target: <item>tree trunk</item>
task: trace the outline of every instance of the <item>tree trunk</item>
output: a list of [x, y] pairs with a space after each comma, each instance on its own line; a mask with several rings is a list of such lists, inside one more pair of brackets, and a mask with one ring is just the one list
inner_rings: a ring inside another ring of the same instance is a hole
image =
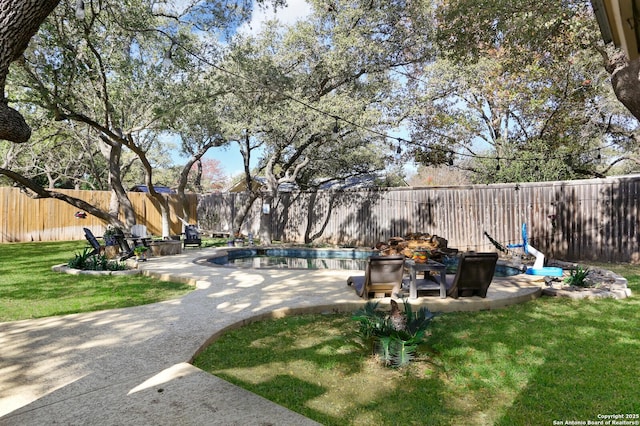
[[10, 107], [6, 103], [6, 99], [2, 99], [0, 102], [0, 141], [2, 139], [17, 143], [23, 143], [29, 140], [31, 134], [31, 130], [22, 116], [19, 112]]
[[170, 222], [169, 218], [170, 214], [169, 207], [168, 198], [158, 194], [158, 197], [155, 198], [159, 200], [161, 216], [162, 234], [163, 238], [168, 239], [171, 233], [170, 226]]
[[241, 228], [255, 201], [259, 198], [259, 194], [256, 192], [251, 192], [248, 199], [246, 203], [244, 203], [241, 209], [236, 216], [232, 218], [232, 230], [233, 234], [241, 232]]
[[[274, 198], [270, 196], [265, 196], [262, 200], [263, 204], [261, 208], [260, 221], [260, 237], [261, 245], [271, 245], [273, 238], [272, 229], [271, 227], [273, 211], [273, 204]], [[264, 211], [265, 208], [268, 204], [268, 211]]]
[[0, 0], [0, 138], [13, 142], [20, 143], [26, 142], [30, 137], [31, 131], [21, 114], [8, 106], [5, 91], [6, 80], [9, 70], [10, 64], [21, 57], [31, 38], [38, 30], [41, 24], [57, 5], [60, 0]]
[[611, 80], [614, 92], [619, 101], [640, 121], [640, 57], [630, 62], [621, 52], [611, 57], [606, 67], [611, 75]]
[[203, 171], [202, 168], [202, 162], [199, 158], [196, 162], [196, 173], [194, 183], [194, 185], [198, 193], [203, 193], [202, 180]]
[[109, 208], [111, 215], [118, 217], [122, 209], [126, 226], [128, 228], [136, 224], [136, 215], [132, 204], [122, 184], [121, 171], [120, 165], [121, 161], [122, 145], [120, 144], [111, 142], [107, 139], [102, 139], [99, 144], [102, 153], [108, 161], [109, 169], [109, 181], [113, 194]]

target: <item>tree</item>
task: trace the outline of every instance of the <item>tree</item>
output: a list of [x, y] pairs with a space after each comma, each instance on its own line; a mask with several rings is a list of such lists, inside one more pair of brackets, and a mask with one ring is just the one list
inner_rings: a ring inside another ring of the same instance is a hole
[[18, 143], [26, 142], [31, 134], [31, 130], [20, 113], [14, 109], [8, 106], [8, 100], [5, 94], [6, 80], [11, 63], [18, 60], [27, 47], [30, 40], [37, 31], [41, 24], [57, 5], [60, 0], [0, 0], [0, 7], [0, 57], [0, 138]]
[[[385, 115], [390, 92], [396, 90], [395, 83], [389, 74], [396, 67], [423, 59], [429, 55], [422, 27], [428, 23], [423, 17], [427, 9], [422, 1], [408, 6], [403, 2], [356, 2], [347, 6], [333, 4], [328, 9], [324, 2], [314, 2], [315, 12], [307, 21], [284, 30], [273, 25], [257, 39], [237, 40], [228, 56], [230, 63], [223, 68], [235, 70], [229, 78], [240, 113], [232, 113], [236, 120], [236, 138], [244, 147], [245, 155], [260, 146], [262, 156], [258, 170], [266, 179], [266, 190], [261, 194], [255, 191], [250, 198], [251, 203], [261, 196], [270, 204], [277, 199], [278, 189], [283, 184], [294, 183], [303, 188], [312, 188], [327, 179], [344, 179], [350, 176], [384, 169], [388, 158], [381, 154], [388, 148], [382, 132], [392, 124]], [[251, 171], [246, 167], [246, 186], [251, 189]], [[238, 117], [248, 117], [244, 122]]]
[[[415, 112], [411, 115], [413, 151], [418, 161], [424, 164], [452, 164], [457, 157], [457, 167], [463, 166], [476, 173], [475, 180], [483, 183], [513, 181], [567, 179], [582, 175], [592, 176], [597, 173], [596, 157], [603, 142], [600, 120], [608, 116], [600, 114], [595, 100], [606, 97], [605, 77], [593, 63], [576, 57], [550, 61], [542, 66], [535, 64], [520, 70], [506, 70], [501, 54], [497, 51], [475, 62], [455, 67], [447, 60], [439, 60], [423, 70], [416, 91], [417, 95], [414, 99]], [[590, 153], [572, 161], [552, 161], [578, 151]], [[546, 168], [555, 170], [538, 173], [532, 173]], [[475, 157], [478, 161], [459, 161]], [[481, 175], [490, 180], [478, 179]]]
[[[126, 192], [124, 173], [134, 165], [125, 158], [133, 156], [141, 169], [151, 196], [158, 201], [163, 217], [163, 235], [169, 235], [168, 206], [166, 198], [155, 191], [153, 172], [156, 166], [153, 161], [159, 146], [159, 136], [183, 109], [203, 100], [194, 96], [189, 85], [201, 72], [199, 59], [195, 58], [193, 51], [213, 60], [212, 45], [204, 45], [209, 39], [194, 34], [209, 20], [219, 15], [196, 13], [194, 8], [212, 6], [207, 2], [195, 2], [179, 15], [148, 6], [148, 2], [137, 0], [123, 4], [111, 3], [99, 5], [95, 2], [89, 3], [82, 19], [72, 17], [76, 2], [67, 0], [45, 21], [14, 77], [25, 86], [24, 104], [46, 110], [54, 120], [92, 129], [93, 143], [100, 149], [108, 165], [109, 185], [114, 194], [109, 211], [102, 215], [108, 222], [120, 225], [118, 215], [122, 210], [127, 228], [135, 223], [136, 218]], [[21, 183], [37, 193], [37, 184], [22, 178]]]
[[[413, 102], [415, 109], [411, 114], [413, 151], [418, 161], [424, 164], [455, 164], [475, 172], [474, 181], [484, 183], [514, 181], [569, 179], [585, 176], [600, 176], [607, 166], [606, 147], [612, 143], [610, 124], [628, 122], [629, 117], [609, 108], [608, 98], [612, 97], [597, 55], [579, 42], [595, 38], [596, 29], [591, 20], [591, 9], [579, 6], [567, 13], [556, 3], [547, 5], [559, 16], [542, 11], [542, 19], [516, 4], [497, 1], [489, 2], [496, 10], [483, 9], [472, 15], [470, 30], [455, 13], [468, 3], [459, 0], [439, 10], [438, 32], [442, 57], [425, 68], [414, 70], [408, 83], [416, 95]], [[485, 23], [495, 20], [492, 29], [481, 29], [477, 21]], [[540, 45], [530, 45], [538, 42], [538, 32], [547, 35], [551, 40], [540, 40]], [[519, 26], [530, 20], [528, 30], [523, 31]], [[529, 29], [536, 24], [544, 26], [536, 32]], [[505, 9], [513, 14], [507, 20]], [[609, 160], [612, 164], [620, 160], [614, 157]], [[551, 33], [545, 25], [553, 27]]]
[[[192, 105], [188, 111], [183, 111], [174, 123], [181, 140], [181, 153], [187, 157], [187, 161], [181, 169], [178, 180], [177, 191], [183, 201], [182, 206], [187, 207], [185, 192], [188, 185], [190, 176], [193, 176], [192, 183], [193, 189], [203, 193], [203, 157], [211, 148], [225, 145], [229, 143], [222, 133], [220, 123], [215, 105], [218, 100], [218, 96], [225, 93], [212, 88], [217, 84], [207, 84], [200, 88], [204, 88], [203, 98], [208, 102], [214, 102], [214, 106], [207, 103]], [[207, 172], [214, 173], [216, 166], [220, 171], [220, 166], [215, 164], [215, 160], [209, 160]], [[182, 216], [186, 222], [190, 219], [188, 210], [183, 207]]]
[[[170, 115], [177, 116], [176, 110], [186, 107], [185, 101], [176, 103], [170, 96], [188, 92], [183, 89], [171, 91], [185, 82], [184, 76], [206, 57], [210, 62], [215, 58], [210, 47], [203, 44], [205, 34], [211, 31], [210, 41], [219, 37], [218, 31], [237, 27], [238, 23], [250, 15], [252, 3], [244, 0], [231, 5], [226, 1], [197, 0], [181, 2], [182, 9], [168, 9], [159, 4], [136, 0], [123, 4], [66, 0], [62, 3], [61, 10], [47, 20], [40, 32], [38, 48], [29, 50], [28, 61], [22, 64], [23, 74], [17, 78], [28, 83], [32, 90], [29, 102], [50, 111], [52, 118], [84, 124], [97, 131], [97, 142], [109, 164], [110, 184], [116, 196], [109, 213], [95, 208], [86, 210], [108, 222], [122, 226], [116, 215], [123, 205], [127, 226], [136, 222], [123, 185], [121, 161], [127, 150], [135, 154], [145, 172], [145, 180], [152, 196], [159, 201], [163, 215], [163, 234], [168, 234], [166, 200], [155, 191], [153, 183], [154, 166], [147, 154]], [[17, 25], [4, 27], [0, 37], [8, 40], [2, 52], [2, 85], [3, 89], [9, 64], [24, 51], [29, 40], [58, 2], [45, 2], [39, 5], [29, 2], [4, 2], [8, 8], [0, 7], [0, 15], [10, 20], [18, 15]], [[14, 171], [2, 168], [0, 172], [39, 197], [59, 196], [43, 189], [36, 183]], [[4, 118], [0, 124], [18, 135], [17, 126]], [[19, 114], [15, 110], [3, 108], [0, 117], [13, 117]], [[86, 203], [65, 196], [66, 201], [83, 209]], [[30, 136], [23, 130], [19, 137], [11, 136], [11, 140], [26, 140]], [[281, 0], [274, 0], [273, 5], [281, 5]]]
[[506, 0], [492, 0], [484, 1], [481, 6], [473, 0], [457, 0], [447, 2], [437, 13], [439, 41], [440, 46], [451, 56], [459, 60], [475, 60], [489, 49], [494, 48], [498, 45], [509, 50], [512, 65], [515, 69], [525, 63], [532, 63], [548, 57], [554, 57], [565, 52], [573, 52], [579, 49], [589, 49], [602, 55], [604, 67], [611, 76], [611, 85], [616, 96], [634, 117], [640, 120], [640, 57], [632, 61], [619, 51], [613, 52], [604, 48], [590, 3], [579, 0], [559, 1], [550, 0], [513, 2]]
[[414, 187], [463, 185], [471, 183], [468, 174], [456, 168], [449, 166], [432, 166], [418, 165], [416, 172], [410, 175], [408, 182], [410, 186]]
[[[108, 215], [116, 219], [121, 208], [124, 213], [126, 226], [135, 224], [135, 215], [123, 184], [121, 163], [124, 147], [134, 153], [145, 169], [151, 195], [159, 201], [162, 211], [168, 214], [167, 201], [153, 190], [152, 177], [153, 167], [145, 153], [157, 142], [154, 136], [160, 129], [158, 116], [164, 114], [166, 101], [163, 95], [168, 89], [163, 79], [170, 79], [167, 71], [163, 71], [163, 56], [171, 41], [159, 29], [166, 19], [156, 19], [143, 2], [131, 2], [126, 9], [110, 3], [99, 8], [92, 1], [83, 19], [69, 19], [76, 4], [64, 1], [43, 25], [34, 42], [34, 47], [27, 52], [20, 77], [32, 89], [25, 100], [47, 110], [54, 119], [73, 122], [88, 126], [95, 131], [96, 142], [108, 162], [109, 184], [115, 195]], [[168, 223], [163, 213], [163, 234], [168, 235]]]
[[228, 184], [228, 179], [224, 172], [221, 161], [216, 159], [210, 158], [212, 159], [205, 159], [200, 161], [200, 167], [198, 168], [198, 172], [201, 176], [200, 181], [194, 179], [196, 183], [200, 183], [200, 187], [196, 192], [203, 193], [213, 191], [222, 191]]

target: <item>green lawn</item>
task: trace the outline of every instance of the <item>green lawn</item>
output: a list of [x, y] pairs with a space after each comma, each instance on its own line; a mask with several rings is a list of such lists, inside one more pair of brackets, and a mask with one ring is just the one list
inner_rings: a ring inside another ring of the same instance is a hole
[[[199, 356], [195, 365], [327, 425], [494, 425], [551, 425], [555, 421], [597, 421], [599, 414], [640, 415], [640, 293], [640, 267], [608, 266], [628, 278], [634, 296], [624, 300], [576, 301], [546, 298], [499, 310], [441, 315], [433, 321], [428, 340], [420, 349], [420, 356], [405, 369], [385, 368], [376, 363], [354, 337], [358, 325], [347, 315], [303, 316], [258, 322], [227, 333]], [[178, 297], [193, 289], [188, 285], [163, 282], [139, 276], [113, 277], [78, 276], [55, 273], [50, 269], [53, 264], [65, 263], [85, 246], [84, 242], [0, 244], [0, 322], [138, 305]]]
[[56, 264], [67, 263], [76, 253], [80, 253], [87, 244], [83, 241], [72, 242], [52, 242], [0, 244], [0, 322], [117, 308], [146, 304], [178, 297], [192, 290], [192, 286], [177, 283], [165, 282], [140, 276], [105, 276], [71, 275], [52, 272], [50, 267]]
[[405, 369], [390, 369], [379, 366], [354, 338], [357, 327], [348, 315], [311, 315], [258, 322], [225, 334], [196, 359], [197, 366], [326, 425], [552, 425], [554, 421], [599, 421], [598, 414], [640, 415], [640, 297], [640, 267], [617, 267], [618, 271], [628, 278], [634, 296], [624, 300], [575, 301], [545, 297], [531, 302], [499, 310], [441, 315], [432, 322], [431, 335], [421, 349], [421, 356]]

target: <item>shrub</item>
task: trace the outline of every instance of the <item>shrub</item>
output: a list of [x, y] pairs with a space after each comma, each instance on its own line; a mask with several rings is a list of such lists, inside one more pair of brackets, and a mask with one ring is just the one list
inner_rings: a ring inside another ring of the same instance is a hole
[[74, 258], [69, 261], [67, 265], [71, 268], [78, 269], [84, 269], [88, 261], [91, 256], [92, 249], [88, 247], [85, 247], [82, 253], [76, 253]]
[[418, 345], [424, 341], [426, 331], [431, 321], [436, 316], [425, 307], [421, 307], [417, 313], [413, 312], [410, 304], [404, 301], [404, 312], [400, 311], [396, 302], [392, 300], [392, 311], [388, 312], [377, 309], [379, 302], [369, 302], [361, 309], [355, 312], [352, 318], [360, 323], [359, 335], [376, 356], [386, 365], [396, 367], [403, 366], [413, 359]]
[[142, 245], [139, 245], [134, 248], [134, 254], [139, 256], [147, 252], [148, 248], [146, 246]]
[[109, 260], [103, 255], [91, 255], [92, 249], [87, 247], [83, 251], [82, 253], [76, 253], [74, 258], [67, 263], [68, 267], [76, 269], [102, 271], [115, 271], [128, 269], [124, 262]]
[[588, 283], [585, 281], [587, 276], [588, 276], [589, 270], [588, 268], [583, 268], [578, 265], [575, 269], [570, 271], [570, 275], [564, 279], [565, 284], [580, 287], [587, 287]]

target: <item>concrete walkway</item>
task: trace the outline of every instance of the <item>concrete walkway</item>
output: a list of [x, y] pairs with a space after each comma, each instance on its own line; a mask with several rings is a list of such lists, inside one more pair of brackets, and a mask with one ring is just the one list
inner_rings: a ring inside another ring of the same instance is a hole
[[[210, 341], [225, 331], [256, 319], [293, 313], [335, 311], [352, 312], [364, 303], [345, 282], [354, 271], [242, 270], [207, 266], [195, 259], [215, 253], [215, 249], [190, 249], [180, 255], [155, 258], [141, 265], [145, 273], [162, 279], [193, 283], [197, 289], [179, 299], [136, 307], [4, 323], [0, 323], [0, 425], [214, 425], [311, 425], [316, 423], [300, 415], [202, 371], [189, 364], [195, 354]], [[423, 298], [418, 300], [436, 311], [492, 309], [533, 299], [540, 295], [540, 285], [527, 276], [516, 279], [495, 280], [486, 299], [475, 297], [455, 300], [451, 299]]]

